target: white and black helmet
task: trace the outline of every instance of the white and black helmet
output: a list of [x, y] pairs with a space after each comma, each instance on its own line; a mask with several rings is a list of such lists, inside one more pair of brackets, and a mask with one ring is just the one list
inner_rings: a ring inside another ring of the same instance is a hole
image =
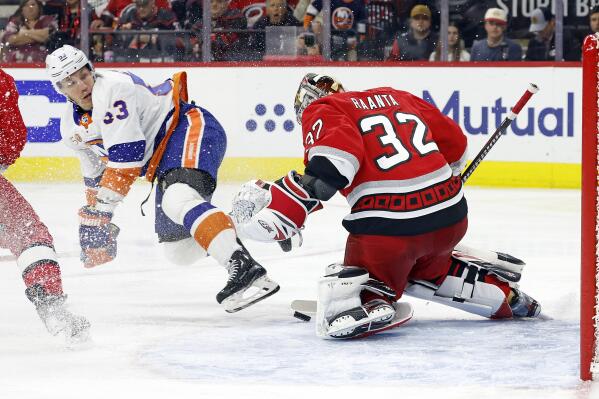
[[46, 57], [46, 71], [52, 83], [57, 91], [59, 91], [58, 83], [69, 76], [86, 66], [87, 66], [93, 74], [94, 70], [93, 66], [83, 51], [69, 45], [65, 45], [54, 51]]
[[301, 82], [295, 97], [295, 102], [294, 106], [298, 123], [301, 125], [301, 120], [303, 112], [313, 101], [331, 94], [345, 91], [342, 84], [334, 78], [330, 76], [312, 73], [308, 73], [304, 77]]

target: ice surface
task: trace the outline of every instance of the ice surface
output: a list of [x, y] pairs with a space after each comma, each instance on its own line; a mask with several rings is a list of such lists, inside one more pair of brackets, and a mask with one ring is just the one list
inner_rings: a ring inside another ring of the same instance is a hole
[[[289, 304], [294, 299], [313, 299], [317, 280], [325, 265], [341, 260], [346, 234], [339, 223], [347, 208], [342, 197], [334, 197], [325, 209], [312, 215], [304, 232], [304, 246], [286, 255], [275, 245], [249, 243], [249, 250], [269, 269], [269, 275], [281, 285], [281, 292], [237, 314], [226, 314], [214, 300], [226, 279], [226, 272], [209, 258], [187, 267], [168, 264], [154, 235], [152, 216], [142, 217], [138, 209], [150, 186], [138, 183], [119, 208], [114, 220], [121, 228], [118, 259], [112, 263], [88, 271], [77, 260], [77, 209], [85, 202], [81, 185], [21, 184], [17, 186], [32, 203], [55, 237], [55, 245], [61, 257], [64, 284], [72, 310], [88, 317], [92, 323], [93, 344], [86, 348], [66, 349], [60, 339], [48, 335], [23, 293], [24, 287], [16, 267], [5, 252], [0, 252], [0, 399], [77, 398], [266, 398], [345, 397], [450, 398], [599, 398], [597, 387], [579, 382], [579, 313], [580, 192], [563, 190], [499, 190], [467, 188], [470, 210], [470, 229], [464, 242], [470, 246], [505, 251], [527, 261], [521, 287], [542, 303], [546, 319], [534, 321], [491, 321], [432, 303], [411, 299], [415, 309], [414, 319], [403, 327], [360, 341], [322, 341], [314, 335], [314, 325], [292, 318]], [[214, 201], [228, 211], [236, 185], [219, 185]]]

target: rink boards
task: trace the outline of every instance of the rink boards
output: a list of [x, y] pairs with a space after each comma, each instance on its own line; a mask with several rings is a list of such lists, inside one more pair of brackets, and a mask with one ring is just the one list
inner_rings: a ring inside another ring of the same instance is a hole
[[[242, 181], [257, 177], [272, 179], [279, 177], [289, 170], [302, 168], [301, 131], [295, 119], [293, 100], [300, 78], [308, 71], [330, 74], [340, 79], [350, 91], [382, 86], [389, 86], [411, 92], [431, 102], [461, 125], [468, 136], [471, 158], [478, 152], [531, 81], [541, 88], [489, 154], [468, 183], [477, 185], [517, 187], [551, 187], [578, 188], [580, 184], [581, 108], [581, 68], [575, 65], [561, 66], [514, 66], [504, 67], [471, 65], [467, 67], [393, 66], [385, 65], [374, 67], [370, 65], [334, 67], [328, 66], [308, 67], [270, 66], [178, 67], [169, 66], [110, 68], [131, 71], [150, 85], [158, 84], [178, 70], [187, 70], [190, 97], [218, 117], [228, 134], [228, 147], [225, 160], [219, 174], [220, 181]], [[7, 177], [20, 181], [53, 180], [72, 181], [80, 178], [78, 162], [69, 149], [60, 143], [59, 119], [68, 105], [64, 97], [55, 92], [41, 68], [4, 68], [15, 78], [20, 95], [20, 106], [28, 129], [29, 141], [21, 159], [6, 172]]]

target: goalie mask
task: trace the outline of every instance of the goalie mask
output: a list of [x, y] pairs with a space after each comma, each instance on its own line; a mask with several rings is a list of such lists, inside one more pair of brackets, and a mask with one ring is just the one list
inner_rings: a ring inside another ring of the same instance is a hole
[[294, 106], [298, 123], [301, 125], [303, 112], [313, 101], [326, 96], [330, 94], [343, 92], [345, 91], [342, 84], [334, 78], [330, 76], [312, 73], [308, 73], [303, 78], [296, 94]]

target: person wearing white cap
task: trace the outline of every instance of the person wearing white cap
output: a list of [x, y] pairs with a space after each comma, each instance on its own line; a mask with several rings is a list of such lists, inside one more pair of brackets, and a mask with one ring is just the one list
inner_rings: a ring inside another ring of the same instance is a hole
[[[555, 30], [556, 20], [550, 9], [546, 7], [540, 7], [533, 10], [530, 17], [531, 21], [529, 31], [536, 35], [529, 42], [525, 58], [526, 61], [551, 61], [555, 60]], [[580, 60], [580, 46], [577, 42], [576, 38], [571, 34], [569, 30], [564, 29], [563, 34], [563, 60], [572, 61]]]
[[518, 61], [522, 60], [522, 49], [519, 44], [504, 36], [507, 25], [507, 14], [504, 10], [497, 8], [489, 8], [485, 14], [484, 20], [485, 22], [485, 30], [487, 33], [487, 37], [481, 40], [475, 41], [472, 46], [471, 53], [471, 61]]

